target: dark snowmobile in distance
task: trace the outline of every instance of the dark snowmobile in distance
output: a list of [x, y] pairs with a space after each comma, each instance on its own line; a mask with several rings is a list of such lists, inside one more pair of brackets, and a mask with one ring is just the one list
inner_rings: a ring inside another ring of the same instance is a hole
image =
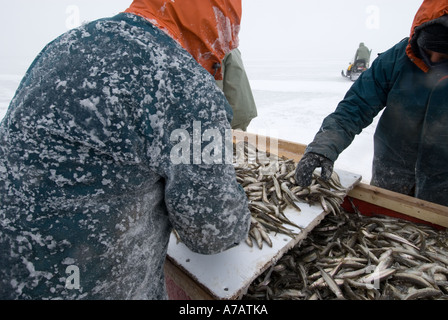
[[348, 66], [347, 70], [345, 74], [343, 69], [340, 74], [344, 77], [348, 78], [353, 81], [356, 81], [362, 73], [363, 72], [368, 69], [367, 68], [367, 64], [365, 60], [360, 59], [353, 62], [355, 63], [350, 63], [349, 68]]

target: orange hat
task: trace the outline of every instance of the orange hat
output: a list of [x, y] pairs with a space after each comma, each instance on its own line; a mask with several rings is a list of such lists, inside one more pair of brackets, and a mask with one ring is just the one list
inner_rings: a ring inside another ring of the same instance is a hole
[[410, 38], [409, 43], [406, 49], [406, 52], [409, 58], [421, 69], [426, 72], [430, 69], [423, 60], [419, 57], [419, 53], [413, 50], [414, 44], [417, 40], [418, 34], [423, 26], [429, 22], [438, 19], [444, 15], [448, 14], [448, 0], [424, 0], [422, 4], [415, 15], [411, 30]]
[[221, 64], [224, 56], [232, 50], [238, 47], [238, 37], [242, 12], [241, 0], [134, 0], [132, 4], [125, 12], [136, 14], [146, 18], [159, 28], [166, 31], [170, 36], [176, 40], [207, 70], [218, 80], [222, 80], [222, 75], [221, 68], [217, 69], [215, 64]]

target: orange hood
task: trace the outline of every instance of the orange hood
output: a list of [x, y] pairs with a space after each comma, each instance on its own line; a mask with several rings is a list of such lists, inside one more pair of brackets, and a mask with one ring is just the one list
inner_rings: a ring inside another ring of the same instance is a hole
[[132, 4], [125, 12], [132, 13], [144, 17], [149, 20], [155, 25], [166, 32], [179, 43], [185, 49], [208, 71], [218, 80], [222, 79], [221, 67], [217, 69], [213, 67], [216, 63], [221, 63], [225, 55], [233, 49], [238, 47], [238, 37], [242, 12], [241, 0], [134, 0]]
[[421, 69], [426, 73], [429, 69], [429, 68], [422, 59], [419, 58], [413, 49], [413, 44], [416, 40], [419, 30], [423, 26], [429, 22], [441, 17], [442, 16], [448, 14], [448, 0], [424, 0], [422, 4], [416, 14], [412, 25], [409, 43], [406, 49], [406, 53], [411, 60]]

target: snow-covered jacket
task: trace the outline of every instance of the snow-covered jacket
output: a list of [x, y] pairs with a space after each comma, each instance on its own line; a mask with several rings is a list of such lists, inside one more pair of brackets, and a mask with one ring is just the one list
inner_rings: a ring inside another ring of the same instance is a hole
[[163, 270], [170, 233], [174, 227], [185, 244], [192, 250], [202, 254], [213, 254], [228, 249], [246, 238], [250, 221], [245, 193], [236, 181], [233, 165], [227, 161], [225, 135], [229, 133], [232, 114], [230, 106], [212, 76], [175, 40], [144, 18], [130, 13], [122, 13], [114, 17], [91, 22], [64, 34], [45, 47], [32, 64], [21, 83], [0, 126], [0, 299], [165, 299], [166, 294]]
[[390, 190], [415, 196], [419, 198], [444, 205], [448, 205], [448, 141], [447, 137], [448, 119], [448, 72], [446, 64], [430, 67], [415, 55], [412, 45], [415, 39], [414, 31], [426, 23], [435, 23], [437, 18], [448, 13], [448, 1], [424, 1], [415, 18], [410, 38], [399, 43], [375, 59], [370, 69], [364, 72], [347, 93], [334, 112], [325, 118], [321, 127], [306, 152], [314, 152], [325, 156], [334, 161], [361, 130], [370, 124], [378, 113], [383, 110], [377, 126], [374, 138], [374, 151], [372, 184]]

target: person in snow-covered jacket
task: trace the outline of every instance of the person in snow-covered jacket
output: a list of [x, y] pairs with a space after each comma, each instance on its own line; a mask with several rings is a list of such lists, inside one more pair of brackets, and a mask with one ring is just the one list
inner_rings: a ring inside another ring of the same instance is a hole
[[416, 14], [411, 31], [410, 38], [400, 42], [386, 52], [382, 53], [352, 86], [334, 112], [325, 118], [313, 141], [308, 146], [303, 157], [297, 166], [296, 179], [299, 185], [310, 185], [312, 172], [318, 167], [322, 167], [322, 177], [328, 178], [340, 153], [350, 145], [356, 135], [372, 122], [374, 117], [383, 109], [383, 112], [377, 126], [374, 138], [374, 153], [371, 185], [380, 187], [443, 205], [448, 207], [448, 141], [447, 137], [448, 115], [448, 1], [432, 0], [425, 0]]
[[67, 32], [48, 44], [33, 62], [21, 83], [0, 126], [0, 299], [167, 299], [163, 270], [170, 233], [174, 227], [181, 239], [191, 250], [203, 254], [219, 253], [246, 239], [250, 223], [250, 216], [244, 191], [237, 182], [224, 139], [230, 130], [231, 108], [211, 73], [213, 63], [221, 61], [227, 53], [236, 48], [241, 12], [241, 0], [190, 0], [186, 1], [156, 0], [135, 0], [126, 11], [110, 18], [97, 20]]

